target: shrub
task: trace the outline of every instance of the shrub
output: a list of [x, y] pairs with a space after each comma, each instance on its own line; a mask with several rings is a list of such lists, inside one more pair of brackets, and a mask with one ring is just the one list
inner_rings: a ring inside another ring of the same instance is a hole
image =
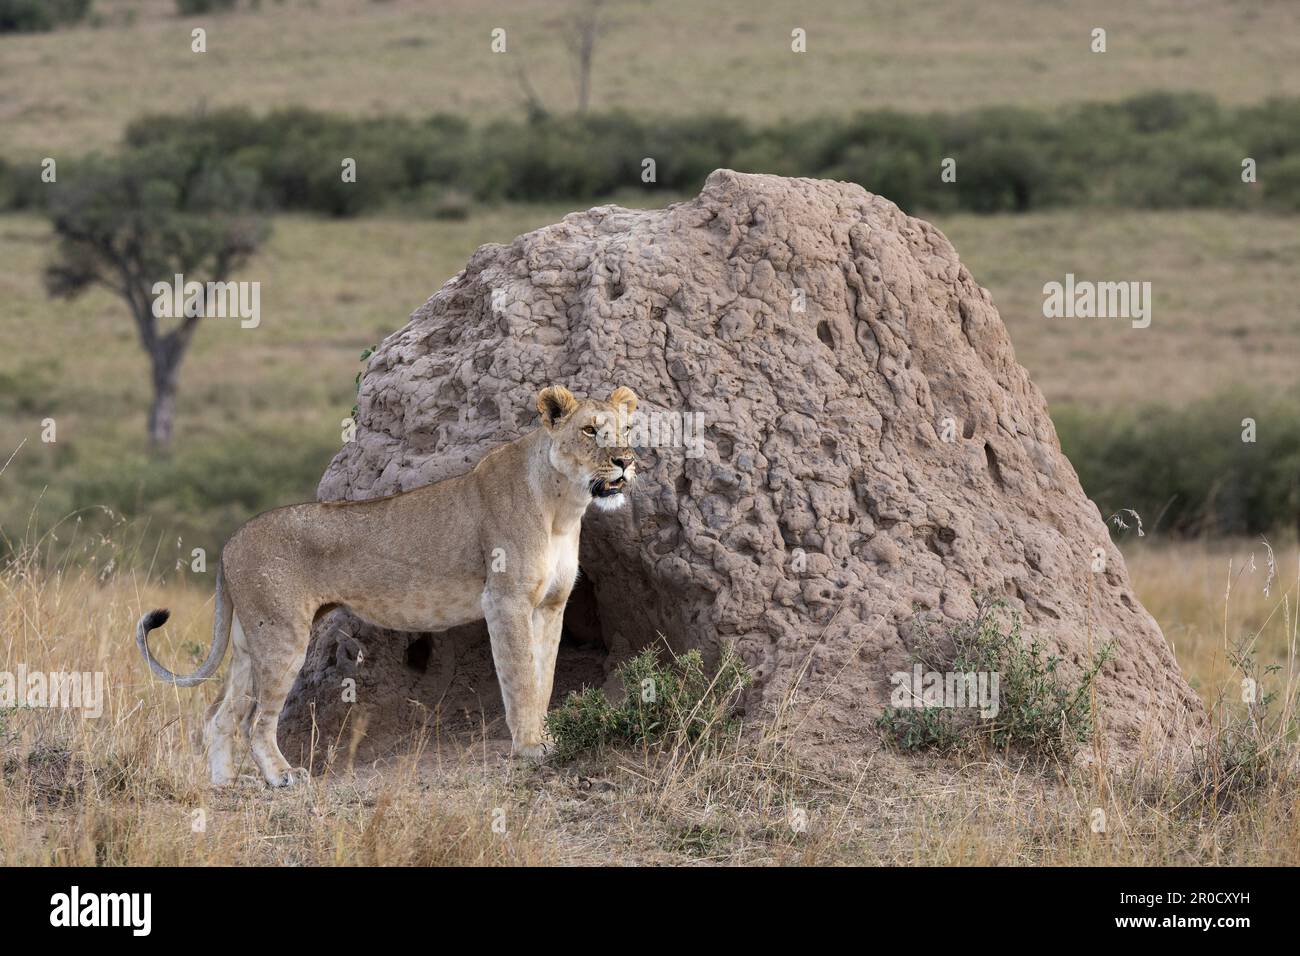
[[979, 143], [960, 153], [957, 192], [962, 207], [984, 213], [1009, 212], [1025, 212], [1043, 205], [1040, 192], [1050, 180], [1049, 170], [1044, 167], [1041, 150], [1028, 143], [1009, 141], [1000, 143]]
[[84, 19], [90, 11], [92, 0], [0, 0], [0, 33], [22, 33], [50, 31], [61, 25], [78, 22]]
[[1274, 209], [1288, 213], [1300, 212], [1300, 151], [1296, 154], [1270, 163], [1266, 160], [1259, 177], [1262, 184], [1265, 204]]
[[1183, 134], [1162, 134], [1148, 138], [1145, 154], [1128, 165], [1117, 187], [1117, 200], [1125, 205], [1151, 209], [1228, 207], [1243, 204], [1250, 194], [1240, 179], [1242, 157], [1246, 155], [1242, 147], [1226, 141], [1207, 141], [1200, 137]]
[[856, 182], [869, 191], [888, 198], [906, 211], [925, 204], [935, 190], [931, 187], [938, 182], [939, 159], [937, 155], [923, 156], [906, 146], [888, 142], [882, 142], [869, 145], [849, 147], [839, 164], [827, 170], [826, 176], [835, 179]]
[[1093, 726], [1090, 692], [1096, 677], [1113, 652], [1110, 643], [1101, 647], [1088, 667], [1071, 680], [1060, 671], [1061, 659], [1046, 652], [1036, 637], [1022, 638], [1019, 617], [1013, 613], [1007, 626], [999, 620], [1006, 603], [977, 595], [977, 615], [938, 635], [927, 620], [917, 616], [911, 641], [914, 661], [926, 670], [947, 674], [998, 674], [998, 704], [996, 713], [985, 717], [973, 709], [929, 706], [887, 707], [876, 722], [886, 739], [902, 749], [963, 749], [983, 742], [997, 749], [1015, 748], [1044, 756], [1056, 756], [1089, 739]]
[[[1276, 99], [1248, 108], [1221, 108], [1205, 95], [1156, 92], [1113, 104], [1083, 104], [1051, 114], [1005, 107], [955, 114], [905, 114], [881, 109], [847, 118], [822, 117], [758, 128], [728, 115], [645, 118], [623, 112], [495, 121], [475, 128], [460, 118], [437, 114], [423, 122], [392, 116], [361, 120], [308, 109], [282, 109], [260, 117], [241, 109], [224, 109], [186, 117], [144, 117], [127, 127], [127, 146], [202, 143], [205, 150], [255, 169], [275, 207], [348, 215], [396, 205], [442, 215], [429, 198], [452, 194], [482, 201], [591, 200], [642, 186], [642, 162], [656, 160], [655, 189], [693, 193], [716, 167], [854, 181], [912, 211], [959, 208], [991, 213], [1051, 207], [1118, 204], [1143, 208], [1243, 206], [1259, 197], [1276, 209], [1293, 209], [1300, 191], [1300, 99]], [[1245, 155], [1260, 160], [1262, 190], [1245, 189], [1238, 175]], [[358, 182], [343, 184], [339, 164], [344, 156], [358, 159]], [[958, 160], [956, 184], [941, 182], [941, 162], [946, 156]]]
[[1239, 131], [1241, 140], [1247, 149], [1245, 155], [1249, 155], [1262, 163], [1266, 160], [1300, 155], [1300, 99], [1273, 97], [1258, 105], [1243, 107], [1231, 125]]
[[17, 208], [17, 172], [11, 164], [0, 157], [0, 209], [12, 209]]
[[176, 0], [177, 13], [183, 16], [201, 15], [209, 13], [224, 12], [234, 9], [237, 5], [238, 0]]
[[1259, 666], [1253, 645], [1244, 638], [1228, 649], [1228, 661], [1239, 681], [1227, 681], [1225, 686], [1232, 686], [1245, 679], [1258, 689], [1256, 698], [1243, 704], [1240, 712], [1232, 713], [1221, 696], [1214, 708], [1219, 711], [1210, 746], [1205, 755], [1206, 764], [1198, 768], [1209, 786], [1220, 798], [1263, 788], [1285, 776], [1291, 769], [1287, 743], [1296, 740], [1300, 727], [1296, 713], [1295, 686], [1283, 678], [1283, 690], [1265, 688], [1267, 683], [1276, 683], [1276, 676], [1284, 669], [1278, 664]]
[[[1063, 406], [1052, 412], [1062, 449], [1076, 469], [1083, 488], [1105, 516], [1130, 507], [1143, 515], [1149, 531], [1158, 527], [1173, 532], [1217, 534], [1260, 534], [1300, 522], [1300, 396], [1279, 397], [1226, 392], [1181, 408], [1154, 406], [1107, 412]], [[1255, 442], [1243, 441], [1243, 417], [1256, 419]]]
[[1119, 108], [1133, 129], [1142, 133], [1166, 132], [1201, 125], [1217, 116], [1219, 106], [1211, 95], [1195, 92], [1153, 91], [1130, 97], [1120, 103]]
[[735, 650], [725, 646], [711, 677], [706, 670], [701, 653], [696, 649], [662, 662], [655, 647], [648, 647], [618, 667], [617, 673], [625, 692], [623, 700], [614, 706], [599, 687], [572, 693], [547, 715], [547, 727], [554, 741], [556, 760], [569, 760], [581, 754], [621, 745], [656, 745], [669, 748], [688, 747], [702, 753], [715, 748], [733, 735], [736, 728], [730, 712], [752, 678]]

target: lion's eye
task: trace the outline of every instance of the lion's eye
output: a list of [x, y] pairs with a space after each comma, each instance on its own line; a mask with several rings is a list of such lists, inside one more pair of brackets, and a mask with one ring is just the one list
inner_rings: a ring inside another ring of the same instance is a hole
[[597, 431], [593, 426], [588, 426], [582, 429], [583, 433], [584, 434], [591, 437], [596, 437]]

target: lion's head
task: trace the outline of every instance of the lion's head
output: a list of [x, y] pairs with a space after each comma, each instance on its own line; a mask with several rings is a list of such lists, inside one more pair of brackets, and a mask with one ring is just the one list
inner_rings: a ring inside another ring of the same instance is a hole
[[635, 478], [635, 456], [629, 445], [629, 422], [639, 400], [630, 388], [619, 386], [606, 401], [591, 399], [579, 401], [564, 386], [550, 386], [539, 394], [537, 404], [542, 423], [550, 435], [550, 464], [559, 472], [587, 489], [596, 505], [607, 510], [617, 509], [624, 501], [624, 491]]

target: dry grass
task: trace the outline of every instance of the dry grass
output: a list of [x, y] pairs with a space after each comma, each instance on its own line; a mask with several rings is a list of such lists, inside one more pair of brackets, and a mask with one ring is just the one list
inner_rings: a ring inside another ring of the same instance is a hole
[[[1085, 5], [1019, 0], [991, 4], [967, 0], [827, 0], [702, 4], [688, 0], [617, 0], [596, 55], [591, 106], [657, 113], [724, 111], [767, 122], [815, 111], [838, 114], [876, 107], [926, 111], [1009, 103], [1046, 106], [1085, 99], [1109, 100], [1153, 88], [1196, 89], [1239, 103], [1294, 91], [1300, 78], [1300, 9], [1288, 0], [1095, 0]], [[195, 18], [177, 18], [172, 0], [96, 0], [104, 22], [43, 35], [0, 37], [0, 117], [6, 154], [41, 157], [111, 145], [126, 122], [142, 113], [237, 104], [262, 109], [295, 104], [362, 114], [378, 111], [423, 116], [440, 110], [485, 118], [520, 112], [514, 69], [523, 62], [542, 98], [555, 109], [571, 109], [576, 98], [560, 25], [576, 0], [285, 0], [262, 0], [261, 10]], [[208, 53], [190, 52], [190, 30], [200, 24], [208, 30]], [[1109, 53], [1088, 50], [1093, 27], [1108, 29]], [[507, 29], [507, 54], [490, 52], [490, 32]], [[791, 30], [807, 30], [807, 53], [791, 53]]]
[[1265, 595], [1269, 575], [1267, 546], [1262, 539], [1238, 539], [1126, 544], [1126, 561], [1138, 597], [1159, 624], [1191, 686], [1208, 702], [1217, 698], [1229, 684], [1240, 679], [1228, 661], [1228, 649], [1243, 641], [1253, 641], [1261, 660], [1283, 663], [1287, 660], [1293, 635], [1286, 616], [1295, 617], [1294, 561], [1295, 547], [1276, 544], [1278, 569]]
[[[209, 790], [191, 736], [215, 687], [181, 692], [151, 680], [130, 643], [139, 610], [162, 600], [176, 609], [177, 626], [158, 635], [163, 659], [190, 662], [203, 656], [211, 607], [207, 592], [157, 573], [116, 571], [108, 564], [137, 566], [141, 540], [123, 526], [117, 538], [45, 542], [0, 573], [0, 669], [101, 670], [105, 673], [105, 713], [94, 720], [66, 710], [29, 709], [0, 713], [0, 864], [549, 864], [577, 863], [838, 864], [1300, 864], [1300, 790], [1295, 786], [1294, 737], [1272, 742], [1269, 767], [1278, 772], [1244, 785], [1211, 761], [1179, 773], [1139, 770], [1125, 776], [1038, 766], [994, 756], [949, 761], [906, 758], [884, 751], [829, 769], [804, 765], [776, 727], [708, 755], [682, 743], [668, 751], [618, 752], [557, 768], [525, 769], [510, 764], [501, 740], [426, 740], [408, 756], [316, 780], [304, 789], [272, 793], [255, 784], [218, 792]], [[1210, 701], [1231, 679], [1223, 654], [1223, 588], [1214, 585], [1230, 554], [1240, 567], [1250, 544], [1146, 546], [1132, 556], [1139, 593], [1166, 623], [1187, 673]], [[1296, 580], [1274, 581], [1267, 599], [1257, 572], [1239, 577], [1227, 599], [1229, 640], [1254, 640], [1261, 660], [1294, 661]], [[1270, 686], [1291, 682], [1281, 706], [1295, 706], [1295, 671], [1269, 677]], [[1222, 718], [1242, 727], [1240, 708], [1225, 706]], [[1104, 833], [1091, 827], [1099, 807], [1107, 814]], [[1294, 547], [1278, 563], [1293, 571]]]

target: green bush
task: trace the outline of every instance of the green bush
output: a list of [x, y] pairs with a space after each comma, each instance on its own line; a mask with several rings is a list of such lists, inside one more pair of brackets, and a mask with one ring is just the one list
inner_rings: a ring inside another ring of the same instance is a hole
[[730, 739], [736, 728], [730, 712], [752, 678], [735, 650], [728, 646], [724, 648], [711, 676], [698, 649], [663, 661], [654, 647], [648, 647], [619, 667], [617, 673], [626, 695], [618, 705], [611, 704], [601, 688], [589, 688], [573, 693], [547, 715], [547, 728], [554, 742], [556, 760], [569, 760], [579, 755], [621, 745], [687, 746], [702, 753]]
[[1237, 639], [1225, 652], [1234, 674], [1225, 684], [1225, 689], [1240, 686], [1247, 680], [1255, 691], [1253, 698], [1234, 701], [1230, 695], [1221, 691], [1219, 699], [1210, 702], [1215, 718], [1208, 746], [1199, 755], [1192, 768], [1200, 793], [1218, 803], [1227, 803], [1279, 784], [1290, 784], [1288, 789], [1293, 791], [1300, 769], [1295, 762], [1295, 743], [1300, 737], [1300, 690], [1289, 676], [1289, 668], [1279, 663], [1263, 664], [1259, 662], [1254, 636], [1246, 634]]
[[1117, 190], [1118, 202], [1133, 207], [1154, 209], [1230, 207], [1245, 204], [1250, 190], [1240, 181], [1241, 161], [1247, 155], [1243, 146], [1224, 141], [1209, 141], [1199, 136], [1193, 137], [1183, 134], [1160, 134], [1149, 138], [1145, 156], [1134, 158]]
[[91, 8], [92, 0], [0, 0], [0, 33], [22, 33], [50, 31], [61, 25], [78, 22], [86, 18]]
[[[10, 164], [0, 160], [0, 208], [14, 211], [33, 210], [37, 211], [45, 209], [52, 192], [49, 185], [42, 180], [42, 164], [34, 160], [26, 163]], [[60, 165], [60, 173], [68, 167]]]
[[175, 0], [178, 14], [188, 16], [233, 10], [237, 5], [238, 0]]
[[[1180, 408], [1153, 406], [1104, 413], [1068, 406], [1052, 410], [1062, 449], [1073, 465], [1085, 491], [1105, 516], [1130, 508], [1142, 515], [1148, 531], [1158, 529], [1184, 533], [1229, 534], [1260, 534], [1300, 524], [1300, 398], [1227, 393]], [[1255, 421], [1255, 441], [1242, 441], [1247, 417]]]
[[1261, 163], [1271, 159], [1300, 156], [1300, 99], [1273, 97], [1260, 104], [1241, 108], [1231, 125], [1239, 131], [1241, 140], [1247, 148], [1245, 155], [1249, 155]]
[[[1275, 99], [1250, 107], [1222, 108], [1205, 95], [1156, 92], [1113, 103], [1080, 104], [1051, 114], [1006, 106], [955, 114], [906, 114], [881, 109], [845, 118], [820, 117], [759, 128], [725, 114], [675, 118], [637, 116], [626, 112], [494, 121], [477, 127], [456, 116], [436, 115], [424, 121], [391, 116], [360, 119], [301, 108], [276, 110], [261, 117], [241, 109], [223, 109], [186, 117], [145, 116], [128, 126], [126, 145], [201, 144], [204, 150], [254, 169], [272, 207], [347, 216], [386, 208], [417, 209], [444, 215], [432, 197], [447, 195], [478, 201], [583, 201], [643, 188], [690, 194], [717, 167], [854, 181], [912, 211], [964, 209], [980, 212], [1021, 212], [1057, 206], [1122, 206], [1128, 208], [1238, 207], [1258, 202], [1287, 211], [1300, 202], [1300, 99]], [[1249, 155], [1260, 161], [1261, 190], [1240, 183], [1241, 160]], [[342, 183], [339, 165], [346, 156], [358, 160], [357, 182]], [[949, 156], [957, 161], [956, 183], [941, 181], [941, 162]], [[655, 183], [642, 184], [642, 163], [655, 160]]]
[[1042, 159], [1042, 153], [1030, 143], [1002, 142], [981, 142], [960, 153], [956, 187], [961, 207], [982, 213], [1025, 212], [1042, 205], [1038, 200], [1037, 191], [1050, 182], [1050, 174]]
[[18, 190], [18, 172], [9, 162], [0, 157], [0, 209], [14, 209], [18, 208], [17, 194]]
[[1300, 151], [1297, 154], [1271, 162], [1266, 159], [1259, 175], [1265, 204], [1271, 208], [1288, 213], [1300, 212]]
[[1121, 102], [1119, 107], [1133, 129], [1141, 133], [1167, 132], [1197, 126], [1217, 116], [1218, 105], [1212, 96], [1202, 93], [1184, 92], [1154, 91], [1133, 96]]
[[1112, 645], [1100, 647], [1091, 662], [1074, 677], [1067, 677], [1061, 669], [1062, 659], [1045, 651], [1039, 639], [1021, 636], [1019, 615], [1012, 614], [1008, 625], [999, 620], [1005, 610], [1005, 602], [977, 596], [977, 615], [938, 634], [924, 618], [915, 619], [910, 642], [914, 661], [926, 670], [941, 673], [999, 675], [997, 714], [984, 716], [974, 709], [927, 706], [886, 708], [876, 722], [886, 739], [901, 749], [962, 749], [985, 743], [997, 750], [1012, 748], [1045, 756], [1059, 756], [1089, 739], [1094, 725], [1090, 690], [1103, 665], [1111, 658]]
[[926, 202], [938, 191], [932, 188], [938, 177], [940, 161], [937, 156], [923, 156], [904, 145], [888, 142], [881, 142], [868, 145], [854, 146], [847, 149], [838, 164], [826, 171], [828, 178], [858, 183], [869, 191], [888, 198], [905, 210], [933, 204]]
[[[430, 184], [445, 187], [471, 180], [478, 164], [471, 150], [469, 125], [455, 117], [437, 115], [424, 122], [395, 118], [358, 120], [301, 108], [278, 110], [260, 118], [241, 108], [231, 108], [185, 117], [145, 116], [129, 125], [124, 138], [131, 149], [176, 141], [201, 147], [208, 155], [224, 156], [257, 172], [267, 204], [276, 209], [317, 211], [336, 216], [348, 216], [392, 206], [405, 206]], [[348, 157], [357, 161], [356, 182], [344, 183], [342, 161]]]

